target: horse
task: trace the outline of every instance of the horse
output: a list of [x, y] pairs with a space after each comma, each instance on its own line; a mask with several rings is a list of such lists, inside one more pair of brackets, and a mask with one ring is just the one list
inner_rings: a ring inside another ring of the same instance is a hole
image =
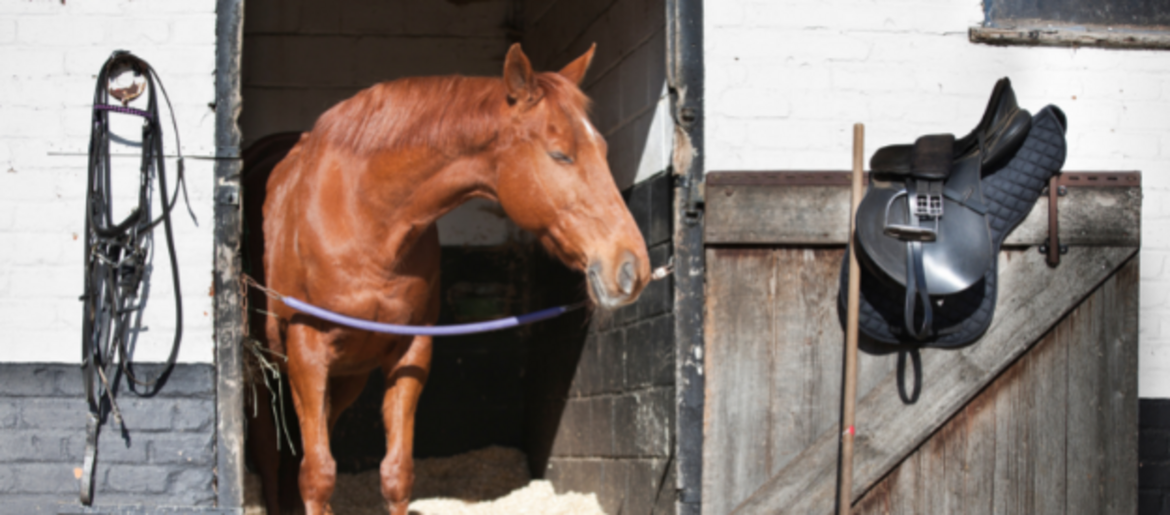
[[[650, 279], [650, 263], [642, 235], [621, 198], [606, 161], [607, 143], [588, 118], [589, 100], [579, 87], [595, 53], [596, 45], [557, 72], [535, 72], [518, 42], [507, 51], [501, 77], [413, 77], [373, 85], [326, 111], [272, 170], [263, 202], [263, 273], [267, 288], [341, 314], [386, 323], [433, 326], [439, 316], [439, 242], [435, 220], [465, 201], [479, 197], [497, 201], [515, 224], [532, 234], [549, 253], [586, 277], [591, 305], [608, 311], [634, 302]], [[293, 310], [278, 300], [268, 298], [265, 329], [269, 350], [287, 356], [284, 363], [300, 428], [302, 457], [297, 482], [307, 515], [331, 513], [329, 502], [336, 480], [336, 464], [330, 452], [329, 435], [342, 412], [356, 400], [372, 370], [380, 368], [386, 380], [382, 408], [388, 450], [380, 466], [381, 492], [392, 515], [407, 515], [413, 480], [412, 448], [415, 410], [430, 369], [432, 337], [377, 334], [339, 326]], [[266, 492], [270, 514], [274, 497]]]

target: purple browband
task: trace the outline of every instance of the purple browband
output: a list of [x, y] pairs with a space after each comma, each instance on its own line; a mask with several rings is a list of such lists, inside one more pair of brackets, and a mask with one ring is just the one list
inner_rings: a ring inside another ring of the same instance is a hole
[[583, 303], [550, 308], [522, 315], [489, 321], [441, 326], [415, 326], [381, 323], [349, 317], [317, 307], [295, 298], [285, 296], [280, 299], [288, 306], [297, 310], [334, 323], [352, 328], [374, 332], [402, 335], [441, 336], [453, 336], [501, 330], [552, 318], [576, 309], [582, 307]]
[[149, 119], [155, 118], [149, 112], [132, 108], [113, 105], [101, 104], [96, 104], [92, 107], [96, 110], [112, 111], [127, 114], [140, 116]]

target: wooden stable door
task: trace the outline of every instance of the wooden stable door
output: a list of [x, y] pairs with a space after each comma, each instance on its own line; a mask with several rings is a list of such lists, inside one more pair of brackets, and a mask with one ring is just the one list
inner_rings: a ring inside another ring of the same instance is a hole
[[[1029, 218], [1011, 235], [999, 257], [1000, 285], [994, 322], [983, 338], [962, 350], [923, 350], [921, 395], [915, 404], [904, 404], [897, 393], [896, 354], [860, 354], [853, 499], [855, 513], [1019, 513], [1135, 513], [1137, 498], [1137, 346], [1140, 185], [1123, 186], [1073, 188], [1060, 202], [1061, 241], [1070, 246], [1059, 267], [1049, 267], [1035, 246], [1047, 236], [1046, 201], [1042, 198]], [[848, 188], [830, 181], [795, 187], [766, 174], [714, 174], [708, 176], [705, 434], [703, 445], [703, 515], [774, 513], [831, 513], [835, 509], [844, 339], [837, 312], [838, 282], [847, 226]]]

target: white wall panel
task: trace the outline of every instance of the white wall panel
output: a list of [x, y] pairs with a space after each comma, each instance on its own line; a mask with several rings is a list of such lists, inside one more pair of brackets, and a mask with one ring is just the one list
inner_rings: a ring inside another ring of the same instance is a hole
[[[210, 156], [214, 154], [215, 116], [209, 105], [215, 101], [215, 2], [207, 0], [160, 1], [96, 0], [81, 3], [0, 1], [0, 66], [5, 70], [0, 85], [0, 324], [0, 362], [80, 362], [83, 272], [83, 241], [87, 151], [90, 133], [91, 106], [96, 73], [114, 49], [130, 50], [154, 66], [170, 92], [186, 156]], [[187, 186], [197, 225], [181, 201], [173, 214], [183, 293], [184, 323], [181, 362], [212, 362], [213, 350], [210, 288], [212, 267], [212, 161], [187, 159]], [[157, 233], [153, 278], [136, 361], [162, 361], [167, 357], [173, 332], [174, 310], [168, 260], [161, 231]], [[127, 187], [115, 200], [115, 208], [124, 211], [137, 201], [130, 192], [136, 189], [137, 159], [113, 158], [117, 179]], [[140, 119], [111, 113], [117, 132], [132, 139], [140, 138]], [[163, 108], [166, 153], [176, 152], [169, 116]], [[170, 187], [175, 185], [175, 160], [168, 160]], [[138, 152], [115, 146], [113, 152]]]

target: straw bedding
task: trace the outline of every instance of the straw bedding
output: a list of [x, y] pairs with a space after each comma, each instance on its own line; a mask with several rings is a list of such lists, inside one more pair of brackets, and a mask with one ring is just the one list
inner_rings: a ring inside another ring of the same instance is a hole
[[[413, 499], [410, 509], [410, 515], [604, 515], [595, 494], [568, 493], [557, 494], [549, 481], [530, 480], [525, 454], [515, 449], [490, 447], [451, 457], [416, 460]], [[358, 474], [339, 474], [332, 501], [334, 512], [338, 515], [370, 515], [387, 513], [381, 497], [378, 472], [374, 470]], [[248, 474], [246, 489], [245, 515], [261, 515], [265, 513], [260, 493], [258, 476]]]

